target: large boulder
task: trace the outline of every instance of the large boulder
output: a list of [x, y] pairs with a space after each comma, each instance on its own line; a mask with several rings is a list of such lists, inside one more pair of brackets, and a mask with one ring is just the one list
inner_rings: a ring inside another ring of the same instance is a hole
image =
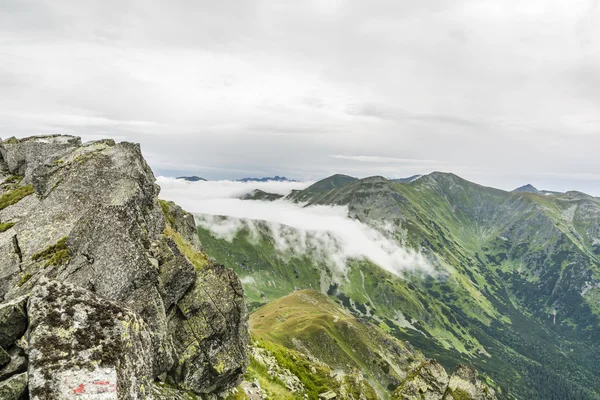
[[413, 400], [417, 399], [428, 400], [443, 400], [449, 381], [448, 375], [444, 368], [437, 362], [433, 360], [426, 360], [418, 367], [408, 375], [406, 380], [397, 390], [394, 395], [394, 399], [405, 400]]
[[2, 162], [8, 169], [11, 174], [24, 176], [24, 180], [27, 184], [31, 181], [33, 170], [55, 154], [61, 154], [70, 149], [73, 149], [81, 145], [81, 139], [77, 137], [65, 135], [49, 135], [43, 136], [31, 137], [24, 139], [11, 138], [3, 141], [0, 150], [0, 155]]
[[458, 365], [455, 372], [451, 375], [448, 386], [447, 393], [443, 400], [460, 400], [464, 399], [477, 400], [496, 400], [495, 391], [487, 385], [479, 380], [477, 371], [470, 367], [463, 365]]
[[121, 305], [74, 286], [46, 280], [37, 285], [29, 301], [28, 310], [30, 321], [28, 333], [29, 352], [29, 387], [31, 398], [45, 400], [67, 398], [75, 393], [97, 394], [114, 393], [120, 398], [143, 399], [153, 383], [152, 367], [154, 355], [151, 344], [151, 336], [147, 325], [137, 314]]
[[172, 378], [184, 388], [199, 393], [219, 392], [237, 386], [247, 365], [247, 347], [249, 342], [247, 313], [243, 298], [243, 290], [233, 271], [217, 264], [211, 264], [199, 272], [199, 276], [194, 285], [178, 303], [170, 321], [170, 325], [179, 362], [171, 373]]
[[5, 400], [24, 400], [27, 398], [28, 378], [27, 373], [23, 373], [11, 377], [4, 381], [0, 382], [0, 399]]
[[0, 305], [0, 346], [6, 349], [24, 334], [27, 328], [27, 317], [25, 307], [28, 298], [24, 296]]

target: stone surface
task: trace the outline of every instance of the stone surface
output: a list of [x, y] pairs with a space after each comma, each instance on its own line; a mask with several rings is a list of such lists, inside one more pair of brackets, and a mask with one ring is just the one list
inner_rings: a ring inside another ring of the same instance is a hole
[[1, 347], [0, 348], [0, 367], [2, 367], [10, 363], [11, 359], [10, 355]]
[[97, 394], [102, 396], [92, 398], [112, 398], [103, 396], [116, 393], [122, 398], [143, 398], [152, 381], [152, 363], [153, 357], [150, 334], [145, 323], [138, 315], [116, 303], [74, 286], [53, 281], [39, 283], [29, 301], [28, 310], [30, 321], [28, 334], [30, 351], [28, 372], [31, 398], [41, 400], [63, 398], [76, 398], [77, 393]]
[[27, 370], [28, 361], [22, 348], [15, 346], [6, 351], [10, 358], [9, 363], [0, 368], [0, 381], [4, 380], [14, 375], [19, 373], [26, 372]]
[[164, 306], [168, 310], [179, 301], [192, 285], [196, 279], [196, 272], [193, 265], [181, 252], [171, 238], [167, 238], [160, 253], [159, 268], [160, 288], [163, 295]]
[[28, 376], [26, 372], [9, 378], [7, 380], [0, 382], [0, 399], [5, 400], [25, 400], [27, 393]]
[[449, 380], [447, 372], [440, 364], [433, 360], [427, 360], [406, 377], [407, 379], [396, 392], [394, 396], [395, 399], [408, 400], [420, 399], [425, 400], [442, 400], [447, 388]]
[[27, 328], [27, 317], [25, 307], [27, 301], [27, 297], [20, 297], [8, 302], [0, 305], [0, 346], [6, 349], [8, 348], [18, 339], [24, 334]]
[[457, 370], [449, 377], [447, 373], [441, 365], [433, 360], [426, 360], [409, 374], [405, 382], [401, 384], [394, 394], [393, 399], [404, 400], [497, 400], [494, 390], [478, 379], [476, 371], [469, 367], [461, 365], [457, 366]]
[[231, 389], [239, 384], [241, 376], [247, 365], [247, 348], [249, 341], [247, 315], [241, 284], [233, 271], [217, 264], [209, 264], [206, 268], [198, 272], [198, 278], [193, 286], [178, 303], [170, 321], [178, 362], [171, 375], [174, 380], [182, 383], [183, 388], [199, 393], [210, 393]]
[[187, 212], [173, 202], [169, 201], [165, 204], [168, 204], [168, 208], [166, 211], [166, 216], [167, 220], [173, 228], [176, 231], [182, 235], [184, 239], [192, 245], [196, 251], [201, 251], [201, 245], [197, 233], [197, 227], [193, 215]]
[[0, 150], [0, 154], [10, 173], [24, 176], [24, 182], [29, 183], [32, 176], [33, 170], [57, 153], [60, 154], [81, 145], [81, 139], [77, 137], [65, 135], [52, 135], [46, 136], [31, 137], [24, 139], [15, 139], [13, 138], [3, 141]]
[[458, 365], [456, 370], [450, 377], [447, 393], [443, 400], [460, 400], [467, 398], [474, 400], [495, 400], [496, 398], [495, 391], [479, 380], [478, 377], [477, 371], [467, 366], [462, 365]]

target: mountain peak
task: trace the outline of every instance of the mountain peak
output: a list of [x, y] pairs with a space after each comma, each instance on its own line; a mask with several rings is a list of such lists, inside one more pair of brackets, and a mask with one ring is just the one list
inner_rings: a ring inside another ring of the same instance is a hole
[[181, 176], [176, 178], [176, 179], [181, 180], [183, 180], [191, 182], [206, 181], [206, 179], [200, 177], [193, 175], [195, 176]]
[[277, 176], [269, 177], [258, 178], [254, 177], [248, 177], [237, 180], [239, 182], [267, 182], [271, 181], [280, 182], [297, 182], [294, 180], [292, 180], [285, 177], [276, 175]]
[[540, 191], [532, 185], [531, 184], [527, 184], [525, 185], [520, 187], [513, 190], [512, 192], [516, 192], [535, 193], [540, 193]]

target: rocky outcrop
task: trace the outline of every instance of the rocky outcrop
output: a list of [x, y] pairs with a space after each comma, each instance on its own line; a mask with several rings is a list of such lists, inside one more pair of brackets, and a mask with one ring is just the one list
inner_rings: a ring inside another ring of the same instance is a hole
[[448, 388], [444, 400], [459, 400], [463, 399], [484, 400], [495, 400], [496, 398], [495, 391], [487, 385], [480, 381], [476, 370], [467, 366], [462, 365], [458, 365], [455, 371], [450, 378]]
[[395, 399], [406, 400], [418, 399], [429, 400], [442, 400], [447, 389], [449, 380], [447, 372], [440, 364], [433, 360], [427, 360], [408, 375], [405, 381], [395, 393]]
[[424, 400], [496, 400], [495, 391], [477, 378], [477, 371], [467, 366], [459, 365], [454, 373], [449, 377], [443, 366], [434, 360], [427, 360], [423, 362], [408, 375], [405, 381], [395, 392], [393, 398], [397, 400], [413, 400], [417, 399]]
[[[112, 389], [119, 399], [159, 398], [157, 382], [164, 382], [170, 393], [193, 393], [210, 396], [229, 390], [237, 385], [246, 366], [248, 337], [247, 316], [240, 282], [232, 271], [208, 261], [197, 239], [193, 217], [175, 205], [158, 200], [159, 188], [137, 145], [106, 140], [82, 144], [79, 138], [68, 136], [49, 136], [24, 139], [12, 138], [0, 143], [0, 299], [0, 345], [10, 359], [0, 366], [0, 379], [29, 379], [29, 397], [43, 399], [68, 398], [85, 393], [89, 399], [106, 398]], [[24, 363], [29, 374], [22, 375]]]

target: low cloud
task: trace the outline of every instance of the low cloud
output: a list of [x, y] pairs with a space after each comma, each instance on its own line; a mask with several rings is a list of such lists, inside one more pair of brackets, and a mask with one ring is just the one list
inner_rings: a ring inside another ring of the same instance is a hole
[[277, 182], [257, 183], [246, 183], [226, 181], [200, 182], [191, 183], [163, 177], [157, 179], [162, 188], [161, 197], [168, 200], [173, 200], [187, 210], [195, 214], [199, 225], [208, 230], [216, 237], [231, 241], [242, 230], [250, 232], [250, 240], [257, 240], [260, 234], [267, 235], [272, 238], [277, 249], [284, 255], [302, 256], [308, 254], [324, 261], [334, 272], [345, 273], [349, 259], [367, 259], [390, 272], [400, 276], [404, 271], [421, 271], [433, 274], [433, 268], [423, 256], [414, 250], [403, 248], [394, 237], [394, 229], [376, 229], [348, 217], [348, 208], [337, 206], [315, 206], [307, 207], [284, 200], [271, 202], [240, 200], [240, 196], [255, 189], [281, 194], [287, 194], [293, 189], [300, 189], [308, 186], [310, 182], [284, 183]]

